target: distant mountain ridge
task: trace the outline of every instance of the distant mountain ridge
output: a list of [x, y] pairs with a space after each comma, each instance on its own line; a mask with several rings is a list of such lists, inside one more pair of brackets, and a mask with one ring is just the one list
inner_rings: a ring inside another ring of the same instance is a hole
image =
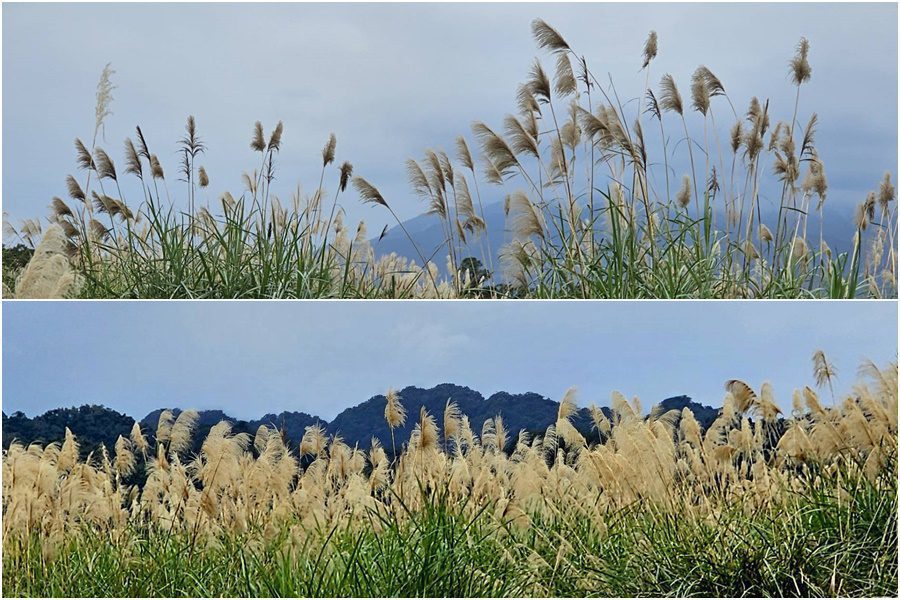
[[[530, 432], [542, 432], [556, 420], [559, 403], [535, 393], [513, 394], [499, 391], [487, 398], [468, 387], [446, 383], [427, 389], [410, 386], [398, 391], [407, 414], [406, 424], [394, 431], [394, 439], [398, 447], [407, 442], [423, 407], [436, 418], [440, 429], [444, 408], [448, 399], [455, 401], [463, 414], [468, 416], [473, 430], [479, 435], [485, 420], [501, 415], [508, 433], [514, 437], [523, 429]], [[199, 418], [194, 437], [196, 451], [211, 427], [223, 420], [231, 422], [234, 431], [254, 434], [261, 424], [281, 430], [291, 446], [298, 445], [307, 427], [316, 424], [323, 426], [329, 435], [339, 435], [349, 445], [369, 446], [374, 436], [388, 449], [391, 444], [391, 433], [384, 419], [385, 395], [376, 395], [357, 405], [344, 410], [330, 422], [305, 412], [289, 411], [267, 414], [255, 420], [234, 419], [221, 410], [199, 411]], [[86, 451], [98, 448], [101, 442], [110, 450], [119, 434], [127, 437], [134, 423], [132, 418], [104, 407], [87, 405], [79, 408], [59, 409], [31, 418], [21, 413], [3, 414], [2, 431], [4, 449], [15, 439], [23, 443], [61, 441], [66, 427], [70, 427]], [[690, 408], [705, 429], [719, 415], [719, 410], [694, 402], [687, 395], [664, 399], [658, 406], [664, 411]], [[588, 409], [582, 408], [573, 419], [573, 424], [587, 437], [593, 436]], [[142, 428], [152, 436], [163, 408], [158, 408], [139, 420]], [[603, 408], [608, 417], [611, 410]], [[181, 409], [173, 408], [178, 415]]]

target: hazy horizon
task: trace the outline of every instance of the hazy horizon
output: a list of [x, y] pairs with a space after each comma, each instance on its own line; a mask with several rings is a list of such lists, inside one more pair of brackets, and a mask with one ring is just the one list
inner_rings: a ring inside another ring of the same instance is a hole
[[897, 359], [897, 314], [894, 302], [781, 302], [759, 301], [693, 302], [390, 302], [87, 302], [4, 302], [3, 411], [34, 415], [56, 408], [99, 403], [139, 419], [159, 407], [219, 409], [238, 419], [260, 418], [264, 413], [303, 411], [330, 421], [339, 412], [392, 388], [452, 383], [467, 386], [488, 397], [497, 391], [534, 392], [558, 401], [569, 386], [579, 387], [579, 404], [608, 405], [612, 390], [640, 397], [646, 409], [667, 397], [684, 394], [701, 403], [720, 407], [726, 379], [739, 378], [754, 387], [771, 380], [780, 406], [789, 408], [792, 389], [813, 384], [811, 354], [820, 347], [839, 370], [835, 390], [839, 398], [851, 389], [859, 363], [868, 358], [880, 366]]
[[[739, 115], [753, 95], [770, 100], [774, 119], [790, 119], [795, 90], [788, 79], [787, 64], [801, 35], [811, 41], [812, 80], [803, 87], [798, 118], [804, 125], [813, 111], [819, 115], [817, 146], [829, 179], [828, 206], [853, 206], [877, 185], [885, 171], [897, 169], [897, 6], [893, 4], [413, 4], [3, 4], [3, 208], [16, 227], [25, 218], [46, 217], [52, 196], [65, 196], [65, 175], [76, 172], [73, 138], [92, 139], [95, 90], [102, 67], [109, 61], [115, 70], [112, 112], [98, 141], [122, 168], [122, 141], [140, 125], [167, 172], [174, 199], [178, 194], [176, 145], [188, 114], [194, 114], [208, 151], [201, 157], [211, 182], [198, 201], [214, 203], [224, 191], [241, 191], [241, 173], [259, 167], [249, 143], [254, 121], [261, 120], [267, 133], [282, 119], [286, 127], [274, 190], [287, 202], [299, 183], [306, 195], [314, 190], [320, 177], [320, 152], [331, 131], [337, 135], [337, 161], [351, 160], [356, 172], [376, 184], [403, 220], [426, 212], [407, 184], [404, 161], [431, 148], [452, 149], [456, 135], [471, 137], [470, 122], [479, 119], [496, 126], [515, 106], [515, 88], [527, 76], [533, 57], [540, 56], [549, 69], [551, 60], [535, 48], [529, 22], [541, 17], [557, 28], [602, 77], [609, 73], [630, 115], [645, 84], [639, 58], [649, 29], [659, 33], [659, 54], [650, 68], [654, 89], [663, 73], [671, 72], [686, 96], [692, 71], [704, 63], [723, 81]], [[352, 222], [364, 217], [373, 236], [391, 219], [385, 211], [360, 204], [352, 191], [342, 201]], [[132, 177], [122, 177], [122, 190], [130, 203], [143, 196]], [[486, 205], [501, 201], [506, 190], [483, 186]], [[719, 127], [727, 130], [732, 120], [730, 108], [722, 104]], [[703, 128], [693, 113], [686, 116], [695, 132]], [[326, 189], [336, 188], [335, 173], [327, 174]], [[762, 189], [762, 203], [772, 202], [771, 194]]]

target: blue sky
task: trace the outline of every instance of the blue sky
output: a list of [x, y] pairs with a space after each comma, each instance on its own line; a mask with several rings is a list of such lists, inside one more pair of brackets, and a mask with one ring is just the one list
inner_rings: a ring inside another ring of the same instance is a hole
[[428, 386], [449, 382], [470, 386], [487, 396], [497, 391], [536, 392], [558, 400], [569, 386], [579, 386], [581, 404], [607, 404], [612, 390], [641, 397], [645, 408], [669, 396], [686, 394], [705, 404], [720, 406], [725, 380], [739, 377], [755, 387], [769, 379], [782, 406], [789, 406], [792, 389], [812, 384], [811, 355], [820, 347], [839, 369], [836, 393], [849, 392], [861, 360], [870, 359], [881, 365], [897, 359], [897, 310], [895, 302], [792, 302], [748, 301], [702, 302], [504, 302], [500, 301], [470, 302], [198, 302], [12, 302], [3, 303], [3, 410], [37, 414], [56, 407], [100, 403], [139, 418], [161, 406], [218, 408], [239, 419], [285, 410], [300, 410], [327, 418], [391, 387]]
[[[113, 62], [117, 87], [102, 146], [122, 165], [122, 142], [141, 124], [152, 150], [158, 153], [173, 183], [177, 169], [176, 146], [188, 114], [194, 114], [208, 149], [202, 161], [210, 175], [209, 199], [241, 190], [241, 173], [258, 165], [248, 143], [254, 121], [261, 120], [268, 131], [282, 119], [286, 130], [275, 191], [287, 201], [298, 184], [309, 194], [318, 184], [320, 152], [330, 132], [337, 133], [337, 161], [351, 160], [359, 173], [377, 185], [404, 219], [425, 211], [407, 186], [403, 162], [434, 146], [451, 149], [456, 134], [468, 134], [475, 118], [498, 126], [505, 113], [514, 111], [516, 85], [525, 79], [536, 51], [530, 32], [530, 20], [540, 16], [559, 29], [601, 76], [608, 72], [625, 100], [641, 95], [640, 52], [649, 29], [658, 31], [660, 51], [652, 66], [651, 82], [671, 71], [687, 98], [691, 72], [703, 63], [721, 78], [740, 113], [753, 95], [770, 99], [774, 119], [789, 120], [794, 98], [786, 66], [801, 35], [810, 38], [813, 78], [802, 90], [800, 122], [817, 110], [820, 121], [818, 144], [830, 180], [829, 203], [857, 204], [888, 170], [897, 170], [897, 4], [427, 4], [380, 5], [196, 4], [3, 4], [3, 208], [15, 225], [24, 217], [45, 216], [52, 195], [65, 195], [64, 177], [75, 170], [72, 139], [92, 137], [95, 85], [105, 63]], [[351, 218], [366, 218], [373, 234], [389, 219], [387, 213], [346, 198]], [[132, 181], [124, 185], [125, 199], [141, 196]], [[484, 200], [501, 201], [503, 192], [493, 189]]]

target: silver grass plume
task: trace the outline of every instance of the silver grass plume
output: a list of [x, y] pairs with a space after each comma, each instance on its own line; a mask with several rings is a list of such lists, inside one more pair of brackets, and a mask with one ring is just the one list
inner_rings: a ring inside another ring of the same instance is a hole
[[464, 137], [458, 136], [456, 140], [457, 158], [463, 166], [471, 171], [474, 171], [474, 165], [468, 145]]
[[540, 48], [556, 52], [570, 51], [570, 47], [558, 31], [540, 19], [534, 19], [531, 25], [533, 37]]
[[391, 429], [402, 427], [406, 420], [406, 411], [401, 402], [401, 398], [394, 389], [389, 389], [386, 394], [385, 419]]
[[250, 146], [255, 151], [260, 152], [264, 152], [266, 148], [266, 144], [265, 140], [263, 127], [261, 122], [257, 121], [255, 124]]
[[673, 111], [680, 115], [683, 115], [683, 102], [674, 80], [670, 74], [665, 74], [662, 78], [660, 84], [659, 106], [665, 111]]
[[346, 161], [341, 164], [340, 169], [340, 173], [339, 188], [341, 192], [345, 191], [348, 184], [351, 178], [353, 169], [352, 164], [348, 161]]
[[888, 212], [890, 203], [896, 199], [896, 192], [895, 187], [892, 182], [890, 172], [886, 172], [879, 187], [878, 200], [883, 212]]
[[76, 161], [79, 167], [84, 170], [94, 170], [95, 168], [94, 161], [91, 153], [80, 139], [76, 138], [74, 143], [76, 148]]
[[266, 149], [269, 151], [275, 152], [280, 151], [281, 143], [283, 132], [283, 125], [282, 121], [279, 121], [276, 126], [271, 135], [268, 143]]
[[72, 217], [74, 216], [68, 205], [61, 199], [55, 196], [52, 200], [50, 207], [54, 215], [57, 220], [66, 217]]
[[434, 151], [429, 149], [425, 153], [427, 174], [429, 178], [431, 186], [438, 194], [446, 190], [446, 181], [443, 166], [439, 157]]
[[658, 39], [656, 31], [651, 30], [644, 44], [642, 69], [648, 67], [651, 62], [657, 55], [657, 51]]
[[715, 74], [712, 73], [710, 69], [703, 65], [700, 65], [695, 72], [695, 76], [697, 76], [703, 81], [709, 96], [712, 97], [721, 95], [725, 95], [725, 89], [722, 83]]
[[648, 88], [646, 94], [647, 103], [648, 105], [645, 111], [653, 116], [659, 120], [661, 119], [661, 110], [657, 98], [652, 89]]
[[111, 82], [111, 76], [116, 72], [111, 68], [111, 63], [107, 63], [104, 68], [97, 86], [96, 94], [95, 113], [95, 133], [103, 129], [105, 119], [112, 114], [109, 107], [113, 99], [112, 92], [116, 87]]
[[417, 195], [424, 199], [430, 199], [434, 192], [433, 191], [429, 179], [417, 161], [409, 158], [406, 162], [406, 168], [408, 180], [414, 191]]
[[187, 450], [190, 446], [192, 433], [199, 419], [199, 413], [195, 410], [185, 410], [179, 414], [177, 418], [174, 422], [169, 433], [169, 452], [177, 454]]
[[324, 428], [318, 424], [306, 426], [300, 445], [299, 451], [301, 456], [313, 455], [317, 457], [322, 454], [327, 444], [327, 437]]
[[557, 421], [562, 420], [570, 420], [578, 412], [578, 408], [575, 399], [578, 390], [574, 387], [570, 387], [565, 393], [563, 398], [560, 403], [558, 409]]
[[389, 206], [379, 191], [371, 184], [363, 178], [359, 176], [352, 177], [352, 182], [364, 203], [370, 203], [377, 204], [387, 207]]
[[508, 431], [504, 425], [502, 415], [497, 415], [494, 420], [494, 433], [498, 452], [502, 454], [504, 453], [508, 439]]
[[150, 160], [152, 178], [161, 180], [164, 179], [164, 172], [160, 162], [156, 155], [151, 155]]
[[460, 432], [461, 420], [461, 412], [457, 404], [448, 397], [444, 410], [443, 419], [444, 437], [446, 441], [457, 437]]
[[526, 84], [518, 85], [516, 100], [519, 111], [522, 115], [537, 114], [541, 114], [540, 106], [535, 97], [530, 85]]
[[134, 144], [130, 138], [126, 138], [124, 143], [125, 149], [126, 163], [125, 174], [132, 174], [142, 179], [143, 177], [143, 169], [139, 153]]
[[71, 222], [63, 218], [58, 218], [56, 222], [62, 229], [66, 237], [70, 239], [77, 238], [81, 236], [81, 231]]
[[331, 133], [329, 137], [328, 141], [324, 147], [322, 153], [323, 163], [323, 167], [329, 165], [334, 161], [336, 146], [336, 137], [334, 133]]
[[447, 154], [442, 150], [438, 152], [439, 164], [446, 184], [453, 188], [455, 184], [454, 179], [454, 170], [452, 162]]
[[143, 434], [139, 423], [136, 420], [129, 435], [131, 441], [135, 448], [137, 448], [146, 457], [149, 446], [148, 442]]
[[699, 69], [694, 72], [692, 78], [691, 85], [692, 103], [695, 110], [705, 116], [709, 110], [710, 102], [710, 95], [701, 71]]
[[790, 74], [795, 85], [798, 86], [808, 81], [811, 77], [811, 67], [808, 61], [809, 43], [806, 37], [802, 37], [796, 47], [796, 51], [795, 55], [790, 62]]
[[689, 205], [691, 198], [691, 179], [689, 175], [684, 175], [682, 181], [682, 185], [676, 195], [676, 202], [679, 207], [685, 208]]
[[138, 142], [137, 151], [138, 149], [138, 154], [149, 161], [151, 156], [149, 150], [148, 145], [141, 129], [140, 126], [136, 126], [136, 131]]
[[94, 154], [97, 175], [102, 179], [106, 178], [114, 180], [117, 180], [116, 170], [112, 160], [106, 152], [101, 147], [96, 147]]
[[742, 414], [748, 411], [757, 402], [757, 396], [750, 386], [740, 380], [735, 379], [726, 382], [725, 387], [726, 391], [730, 393], [734, 400], [738, 412]]
[[499, 173], [504, 174], [510, 169], [518, 165], [518, 162], [512, 149], [504, 139], [483, 123], [479, 122], [475, 122], [472, 126], [472, 130], [481, 145], [483, 153]]
[[831, 385], [832, 380], [837, 376], [837, 370], [832, 363], [830, 363], [822, 350], [816, 350], [812, 356], [814, 378], [817, 386], [821, 388], [827, 385]]
[[85, 194], [81, 187], [77, 181], [72, 175], [68, 175], [66, 181], [69, 196], [73, 199], [79, 200], [85, 203], [86, 199]]
[[[37, 245], [31, 258], [16, 282], [15, 297], [20, 299], [59, 298], [66, 297], [74, 288], [77, 282], [69, 261], [70, 244], [66, 233], [58, 223], [52, 223], [46, 230]], [[27, 221], [23, 228], [23, 237], [32, 238], [32, 229], [35, 236], [39, 233], [39, 225], [36, 221], [32, 227]]]
[[559, 96], [564, 97], [573, 94], [577, 91], [577, 84], [568, 55], [565, 53], [559, 53], [557, 57], [555, 85], [555, 91]]
[[551, 101], [552, 90], [550, 80], [543, 68], [539, 60], [535, 59], [530, 72], [530, 77], [528, 85], [532, 94], [540, 101], [547, 103]]
[[504, 127], [507, 137], [510, 141], [509, 145], [515, 153], [520, 154], [524, 153], [540, 159], [540, 154], [537, 140], [530, 134], [519, 120], [514, 115], [507, 115], [504, 120]]
[[519, 240], [526, 240], [535, 235], [544, 240], [545, 230], [543, 216], [537, 207], [532, 203], [527, 194], [518, 190], [507, 196], [508, 215], [511, 215], [513, 238]]
[[740, 148], [742, 144], [743, 138], [743, 126], [741, 121], [737, 121], [732, 127], [730, 131], [731, 143], [731, 149], [735, 155]]
[[420, 450], [426, 450], [435, 448], [438, 440], [438, 429], [434, 417], [427, 412], [423, 405], [420, 409], [420, 415], [419, 420], [415, 426], [411, 435], [410, 443]]
[[169, 442], [172, 428], [175, 418], [173, 413], [170, 409], [165, 409], [159, 415], [156, 433], [156, 440], [158, 444]]
[[115, 458], [114, 463], [117, 475], [122, 478], [126, 478], [133, 473], [136, 463], [134, 455], [131, 449], [131, 444], [124, 436], [119, 435], [115, 443]]
[[591, 404], [589, 410], [591, 417], [593, 428], [600, 434], [604, 436], [608, 436], [611, 430], [611, 425], [608, 419], [602, 410], [594, 404]]

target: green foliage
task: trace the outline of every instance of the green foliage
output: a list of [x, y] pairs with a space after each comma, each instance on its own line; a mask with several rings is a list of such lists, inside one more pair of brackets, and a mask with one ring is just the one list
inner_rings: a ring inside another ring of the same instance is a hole
[[42, 445], [53, 442], [63, 442], [66, 427], [73, 431], [77, 431], [82, 456], [99, 451], [100, 444], [112, 450], [118, 435], [128, 436], [134, 422], [132, 418], [111, 409], [98, 405], [83, 405], [76, 408], [60, 408], [49, 411], [33, 419], [20, 412], [15, 412], [8, 416], [4, 413], [2, 418], [3, 448], [8, 448], [11, 442], [18, 441], [26, 445], [36, 441]]
[[18, 276], [32, 258], [35, 249], [20, 243], [14, 246], [3, 246], [2, 251], [2, 278], [4, 289], [15, 290], [15, 282]]

